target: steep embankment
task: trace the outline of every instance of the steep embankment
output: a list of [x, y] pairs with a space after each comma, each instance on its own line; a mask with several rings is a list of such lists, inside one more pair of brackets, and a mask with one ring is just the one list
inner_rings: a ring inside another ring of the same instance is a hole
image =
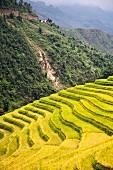
[[0, 169], [5, 170], [23, 170], [32, 170], [36, 169], [43, 170], [75, 170], [73, 169], [82, 170], [112, 170], [113, 168], [113, 109], [113, 76], [107, 79], [97, 80], [93, 83], [87, 83], [84, 85], [80, 85], [60, 91], [47, 97], [43, 98], [14, 111], [15, 112], [8, 113], [0, 117]]
[[11, 19], [10, 17], [0, 17], [0, 29], [1, 27], [0, 35], [1, 39], [0, 43], [1, 71], [1, 87], [0, 92], [1, 96], [0, 105], [0, 114], [16, 108], [41, 97], [46, 96], [50, 94], [55, 92], [55, 89], [65, 88], [77, 84], [82, 84], [85, 82], [94, 80], [98, 77], [102, 76], [101, 71], [105, 69], [109, 66], [113, 66], [113, 57], [110, 55], [103, 54], [86, 45], [86, 44], [78, 40], [65, 36], [63, 32], [59, 28], [59, 27], [52, 23], [42, 23], [34, 21], [25, 20], [21, 21], [15, 17]]

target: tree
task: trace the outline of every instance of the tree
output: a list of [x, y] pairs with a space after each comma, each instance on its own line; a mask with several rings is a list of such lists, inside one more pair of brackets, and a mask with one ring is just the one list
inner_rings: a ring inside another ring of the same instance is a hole
[[17, 0], [14, 0], [14, 4], [17, 5]]
[[24, 3], [24, 9], [28, 11], [29, 12], [33, 11], [32, 10], [32, 7], [29, 3], [25, 2]]
[[7, 112], [9, 108], [9, 103], [7, 99], [6, 98], [3, 102], [4, 106], [4, 111]]
[[52, 20], [48, 18], [47, 22], [52, 23]]
[[23, 6], [23, 0], [20, 0], [19, 3], [20, 6]]
[[113, 75], [113, 66], [107, 66], [106, 68], [102, 69], [101, 74], [102, 74], [102, 78], [108, 78], [108, 77]]
[[13, 19], [14, 17], [14, 13], [12, 11], [10, 14], [10, 18]]
[[42, 31], [42, 28], [40, 27], [39, 26], [38, 31], [41, 35]]

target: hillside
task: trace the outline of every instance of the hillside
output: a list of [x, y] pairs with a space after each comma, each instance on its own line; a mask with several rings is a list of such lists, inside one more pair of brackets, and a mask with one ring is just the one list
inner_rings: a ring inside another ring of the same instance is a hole
[[36, 170], [34, 169], [43, 170], [76, 170], [113, 170], [113, 102], [113, 76], [111, 76], [106, 79], [98, 79], [93, 83], [87, 83], [84, 85], [80, 85], [62, 90], [55, 94], [42, 98], [31, 103], [10, 113], [0, 116], [0, 169], [3, 170]]
[[90, 46], [87, 45], [83, 42], [67, 36], [53, 23], [43, 23], [31, 20], [22, 19], [22, 20], [15, 16], [14, 17], [8, 16], [2, 17], [1, 15], [0, 20], [0, 39], [1, 37], [0, 46], [0, 58], [1, 85], [0, 92], [1, 96], [0, 105], [0, 114], [4, 114], [2, 113], [13, 110], [19, 107], [49, 94], [53, 93], [57, 90], [78, 84], [82, 84], [89, 81], [94, 81], [96, 78], [104, 76], [104, 70], [107, 76], [112, 75], [113, 65], [113, 59], [112, 55], [102, 53], [98, 52]]
[[77, 28], [71, 29], [73, 28], [62, 28], [62, 29], [66, 34], [75, 38], [76, 39], [80, 39], [85, 42], [92, 46], [93, 47], [97, 50], [99, 50], [99, 51], [113, 54], [113, 35], [109, 35], [109, 34], [102, 31], [98, 29], [89, 29]]
[[0, 45], [0, 77], [0, 109], [0, 114], [19, 107], [39, 98], [50, 94], [56, 91], [45, 75], [44, 71], [42, 69], [41, 64], [40, 66], [37, 58], [29, 44], [27, 38], [21, 28], [22, 28], [23, 23], [17, 19], [8, 19], [4, 20], [1, 16], [0, 18], [0, 40], [1, 38]]

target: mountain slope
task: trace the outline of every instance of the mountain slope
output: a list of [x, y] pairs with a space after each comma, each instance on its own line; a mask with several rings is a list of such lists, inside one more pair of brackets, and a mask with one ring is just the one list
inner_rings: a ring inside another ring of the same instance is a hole
[[66, 34], [75, 38], [76, 39], [82, 39], [80, 40], [84, 41], [93, 47], [97, 50], [99, 50], [99, 51], [113, 54], [113, 36], [101, 31], [102, 30], [94, 29], [86, 29], [80, 28], [76, 29], [78, 28], [72, 29], [71, 28], [69, 29], [63, 28], [63, 30]]
[[25, 36], [23, 30], [22, 32], [21, 27], [23, 24], [17, 19], [3, 21], [5, 20], [1, 17], [0, 20], [0, 26], [1, 30], [0, 35], [1, 39], [0, 44], [0, 62], [1, 82], [1, 87], [0, 91], [1, 97], [0, 102], [1, 114], [8, 111], [16, 108], [41, 97], [52, 93], [56, 91], [54, 88], [45, 76], [45, 74], [42, 69], [42, 68], [38, 63], [38, 61]]
[[80, 85], [60, 91], [47, 97], [43, 98], [14, 111], [15, 112], [8, 113], [0, 117], [0, 169], [5, 170], [10, 170], [14, 169], [19, 170], [23, 169], [26, 170], [40, 169], [45, 170], [59, 170], [57, 169], [66, 170], [66, 169], [73, 170], [75, 169], [80, 170], [92, 170], [113, 169], [113, 156], [112, 158], [113, 150], [113, 115], [111, 114], [113, 111], [113, 76], [111, 76], [106, 79], [97, 80], [93, 83], [87, 83], [84, 85]]
[[[1, 30], [0, 35], [1, 39], [0, 50], [1, 64], [1, 87], [0, 92], [1, 96], [0, 105], [0, 110], [1, 114], [8, 111], [16, 108], [41, 97], [48, 95], [56, 91], [54, 89], [64, 88], [78, 84], [82, 84], [88, 81], [94, 81], [97, 77], [101, 77], [102, 75], [101, 71], [108, 68], [112, 68], [113, 62], [113, 58], [111, 55], [98, 52], [91, 47], [82, 42], [66, 36], [64, 34], [59, 28], [59, 27], [52, 23], [44, 23], [33, 21], [29, 21], [25, 19], [22, 21], [20, 21], [17, 16], [12, 19], [9, 17], [0, 17], [0, 24]], [[109, 70], [112, 72], [112, 69]]]

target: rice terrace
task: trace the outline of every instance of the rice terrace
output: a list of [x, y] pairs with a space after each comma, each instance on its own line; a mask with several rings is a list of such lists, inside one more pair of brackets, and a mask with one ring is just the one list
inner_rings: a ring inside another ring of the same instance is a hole
[[110, 76], [106, 79], [98, 79], [93, 83], [87, 83], [84, 85], [80, 85], [62, 90], [55, 94], [42, 98], [13, 111], [2, 116], [0, 116], [0, 170], [113, 170], [113, 76]]

